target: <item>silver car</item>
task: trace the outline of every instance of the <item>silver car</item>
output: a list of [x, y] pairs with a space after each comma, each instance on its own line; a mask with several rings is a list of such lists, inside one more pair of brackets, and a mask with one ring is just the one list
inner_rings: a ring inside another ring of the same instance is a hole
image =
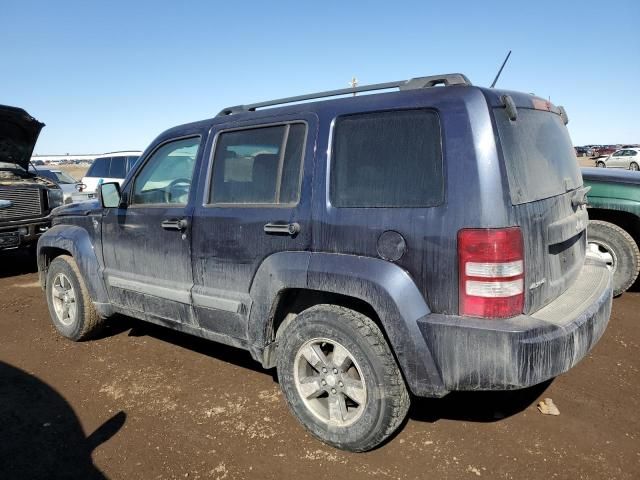
[[596, 166], [602, 168], [622, 168], [634, 171], [640, 171], [640, 148], [624, 148], [616, 151], [607, 157], [596, 159]]
[[65, 205], [76, 201], [72, 197], [77, 191], [76, 186], [79, 182], [68, 174], [60, 170], [56, 169], [37, 167], [36, 168], [32, 167], [29, 171], [41, 177], [44, 177], [57, 183], [63, 192], [63, 201]]

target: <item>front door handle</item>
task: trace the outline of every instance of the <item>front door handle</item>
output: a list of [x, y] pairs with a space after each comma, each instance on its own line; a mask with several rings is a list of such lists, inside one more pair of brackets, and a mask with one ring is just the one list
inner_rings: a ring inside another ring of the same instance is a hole
[[166, 230], [184, 231], [188, 225], [188, 221], [185, 219], [168, 219], [161, 222], [161, 227]]
[[283, 234], [293, 236], [300, 232], [300, 226], [298, 222], [290, 223], [271, 223], [271, 222], [264, 225], [264, 232], [268, 234]]

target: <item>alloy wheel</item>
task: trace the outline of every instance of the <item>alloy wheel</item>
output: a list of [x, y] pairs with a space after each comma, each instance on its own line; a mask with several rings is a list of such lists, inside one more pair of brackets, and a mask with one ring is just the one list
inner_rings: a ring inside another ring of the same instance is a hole
[[76, 321], [77, 310], [76, 293], [68, 277], [64, 273], [59, 273], [54, 279], [51, 291], [52, 299], [54, 308], [58, 321], [67, 327]]
[[294, 363], [294, 378], [297, 391], [309, 411], [321, 421], [341, 427], [353, 424], [364, 412], [367, 400], [367, 390], [362, 371], [354, 357], [343, 345], [336, 341], [323, 338], [309, 340], [303, 344], [296, 355]]

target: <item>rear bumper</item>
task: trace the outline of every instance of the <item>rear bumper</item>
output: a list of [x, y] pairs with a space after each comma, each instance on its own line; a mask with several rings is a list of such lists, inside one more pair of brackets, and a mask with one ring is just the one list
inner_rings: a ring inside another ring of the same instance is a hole
[[523, 315], [507, 320], [489, 320], [445, 315], [429, 314], [417, 322], [440, 372], [446, 390], [501, 390], [522, 388], [540, 383], [569, 370], [584, 357], [602, 336], [610, 316], [612, 300], [611, 274], [603, 263], [596, 259], [588, 257], [576, 282], [564, 293], [550, 304], [531, 315]]

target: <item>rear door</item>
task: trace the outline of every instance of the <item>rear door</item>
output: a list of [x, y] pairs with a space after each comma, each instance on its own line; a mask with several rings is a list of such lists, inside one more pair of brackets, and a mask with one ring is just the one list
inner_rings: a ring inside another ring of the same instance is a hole
[[310, 249], [311, 237], [310, 209], [311, 201], [311, 175], [313, 164], [317, 121], [315, 115], [300, 115], [271, 123], [267, 121], [260, 124], [225, 124], [214, 128], [208, 171], [199, 191], [204, 192], [194, 210], [192, 239], [194, 286], [191, 294], [199, 323], [203, 328], [238, 338], [246, 337], [246, 321], [251, 306], [250, 289], [255, 274], [261, 263], [272, 254], [284, 251], [302, 251]]
[[512, 207], [513, 224], [521, 227], [525, 248], [525, 309], [527, 313], [535, 311], [555, 299], [573, 283], [582, 269], [586, 252], [586, 227], [588, 223], [580, 170], [567, 129], [554, 107], [542, 100], [543, 108], [523, 108], [527, 105], [518, 106], [516, 119], [511, 121], [504, 107], [494, 108], [494, 117], [496, 122], [502, 158], [505, 164]]

